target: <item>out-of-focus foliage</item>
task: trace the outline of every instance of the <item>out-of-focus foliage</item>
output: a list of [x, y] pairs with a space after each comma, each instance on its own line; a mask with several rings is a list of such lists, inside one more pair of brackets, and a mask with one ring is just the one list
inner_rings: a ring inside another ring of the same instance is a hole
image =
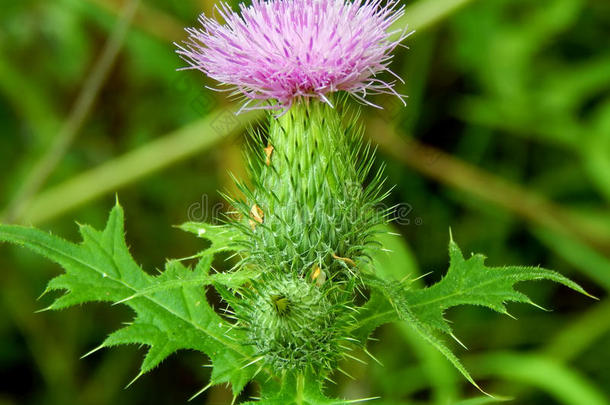
[[[377, 99], [386, 110], [363, 109], [364, 120], [382, 124], [369, 125], [368, 135], [382, 145], [378, 159], [388, 164], [389, 182], [397, 185], [388, 204], [401, 204], [397, 229], [405, 238], [392, 240], [393, 256], [377, 258], [393, 278], [425, 276], [427, 284], [438, 280], [446, 268], [446, 247], [449, 227], [465, 252], [482, 251], [497, 265], [526, 263], [551, 268], [569, 276], [601, 299], [596, 303], [559, 286], [543, 283], [521, 287], [537, 304], [554, 311], [546, 314], [523, 305], [509, 305], [518, 322], [472, 307], [449, 311], [454, 334], [469, 345], [469, 350], [453, 347], [485, 391], [516, 398], [517, 404], [608, 404], [610, 399], [610, 304], [607, 300], [610, 275], [610, 2], [595, 0], [415, 0], [404, 19], [419, 31], [408, 39], [409, 50], [400, 51], [392, 68], [408, 81], [399, 91], [409, 95], [409, 107], [402, 108], [392, 99]], [[181, 26], [192, 25], [198, 12], [212, 10], [211, 0], [150, 0], [140, 3], [131, 28], [86, 120], [43, 186], [23, 203], [15, 222], [31, 222], [75, 239], [75, 221], [101, 225], [117, 191], [129, 216], [128, 230], [135, 259], [147, 268], [163, 268], [163, 257], [185, 257], [202, 248], [195, 240], [169, 225], [211, 219], [224, 208], [216, 189], [234, 190], [227, 170], [242, 178], [241, 136], [223, 136], [244, 126], [245, 119], [235, 118], [226, 96], [203, 88], [214, 83], [194, 72], [175, 72], [183, 63], [174, 55], [172, 41], [182, 40]], [[210, 372], [197, 352], [174, 356], [126, 390], [121, 389], [136, 375], [144, 351], [130, 346], [77, 359], [103, 341], [108, 330], [116, 330], [129, 315], [97, 305], [58, 313], [34, 313], [52, 302], [50, 296], [35, 300], [59, 269], [21, 250], [0, 247], [0, 335], [0, 404], [90, 405], [175, 403], [198, 391], [208, 381]], [[115, 32], [125, 1], [113, 0], [6, 1], [0, 7], [0, 205], [8, 206], [61, 131], [98, 60], [107, 39]], [[340, 367], [356, 379], [337, 374], [329, 390], [348, 399], [382, 395], [384, 404], [449, 404], [480, 395], [438, 354], [405, 325], [378, 329], [368, 349], [384, 366], [348, 361]], [[230, 404], [231, 392], [218, 387], [194, 400], [202, 404]], [[178, 136], [181, 128], [192, 128], [215, 142], [194, 144], [192, 153], [182, 152], [193, 138]], [[422, 23], [431, 12], [444, 16], [432, 25]], [[397, 154], [389, 145], [403, 143], [410, 153]], [[230, 267], [232, 258], [213, 263], [219, 269]], [[256, 387], [248, 387], [242, 398], [257, 394]], [[463, 403], [489, 403], [484, 397]]]

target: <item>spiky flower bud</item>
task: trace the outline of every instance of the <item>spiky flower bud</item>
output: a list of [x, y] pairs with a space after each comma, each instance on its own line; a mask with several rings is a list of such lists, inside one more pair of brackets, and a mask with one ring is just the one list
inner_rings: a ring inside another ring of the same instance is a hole
[[288, 371], [314, 371], [331, 369], [341, 352], [342, 329], [346, 324], [345, 310], [333, 299], [327, 288], [319, 288], [316, 284], [294, 274], [279, 272], [269, 272], [246, 289], [241, 291], [243, 298], [233, 302], [238, 317], [246, 322], [246, 327], [251, 343], [256, 349], [259, 356], [264, 356], [265, 361], [278, 374]]
[[366, 188], [362, 186], [370, 172], [372, 155], [370, 148], [362, 142], [360, 128], [352, 117], [347, 123], [340, 116], [345, 113], [341, 104], [336, 109], [318, 102], [296, 105], [282, 117], [271, 117], [266, 148], [262, 140], [255, 140], [250, 158], [253, 188], [242, 187], [247, 196], [247, 201], [238, 204], [245, 220], [235, 224], [241, 231], [246, 254], [244, 262], [254, 264], [264, 269], [280, 267], [300, 276], [311, 277], [316, 270], [332, 279], [343, 273], [353, 273], [356, 262], [364, 258], [364, 253], [372, 238], [375, 226], [384, 221], [384, 214], [377, 211], [376, 206], [384, 197], [381, 171], [371, 178]]

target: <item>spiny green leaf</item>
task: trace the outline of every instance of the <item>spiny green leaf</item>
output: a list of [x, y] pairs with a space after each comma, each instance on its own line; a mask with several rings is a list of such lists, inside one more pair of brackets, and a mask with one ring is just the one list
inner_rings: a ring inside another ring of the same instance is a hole
[[235, 241], [240, 235], [234, 228], [226, 225], [213, 225], [203, 222], [187, 222], [177, 227], [186, 232], [192, 233], [201, 238], [208, 240], [211, 244], [202, 254], [209, 255], [224, 251], [230, 251], [234, 250]]
[[[144, 344], [150, 346], [141, 367], [140, 375], [152, 369], [171, 354], [180, 349], [200, 350], [211, 358], [213, 365], [211, 384], [230, 382], [233, 386], [233, 391], [238, 394], [254, 374], [254, 367], [245, 365], [251, 362], [252, 348], [239, 344], [245, 339], [244, 332], [233, 328], [216, 313], [207, 302], [204, 286], [213, 282], [234, 285], [244, 282], [246, 275], [238, 273], [231, 275], [208, 275], [212, 257], [204, 257], [193, 271], [178, 261], [169, 261], [165, 271], [155, 278], [142, 270], [132, 258], [124, 239], [123, 211], [118, 203], [111, 213], [105, 229], [98, 231], [88, 226], [80, 226], [83, 243], [74, 244], [52, 235], [35, 229], [16, 226], [0, 226], [0, 240], [22, 245], [56, 262], [65, 269], [65, 273], [51, 280], [46, 291], [65, 290], [65, 294], [54, 301], [48, 309], [58, 309], [93, 301], [122, 302], [135, 311], [136, 317], [129, 325], [111, 334], [98, 349], [121, 344]], [[212, 245], [220, 243], [212, 236]]]
[[187, 287], [193, 287], [209, 285], [220, 285], [228, 288], [234, 290], [255, 278], [258, 274], [254, 269], [242, 269], [233, 272], [209, 274], [212, 257], [206, 255], [200, 261], [195, 269], [191, 270], [185, 267], [178, 260], [170, 260], [166, 265], [166, 269], [160, 276], [156, 277], [156, 282], [149, 287], [143, 289], [134, 294], [114, 303], [119, 304], [137, 297], [149, 295], [158, 292]]
[[[472, 377], [454, 353], [448, 348], [444, 342], [435, 335], [433, 328], [416, 316], [413, 311], [406, 297], [408, 288], [405, 284], [390, 282], [369, 277], [367, 281], [370, 287], [382, 293], [386, 298], [393, 309], [391, 311], [397, 315], [399, 320], [406, 322], [412, 328], [425, 340], [432, 345], [444, 355], [468, 381], [480, 390], [484, 392], [476, 383]], [[380, 314], [384, 316], [387, 311]]]
[[535, 305], [526, 295], [514, 289], [514, 285], [519, 282], [534, 280], [549, 280], [557, 282], [586, 295], [591, 296], [577, 284], [555, 272], [537, 267], [520, 267], [516, 266], [498, 267], [487, 267], [484, 263], [484, 256], [477, 254], [468, 259], [464, 258], [461, 251], [452, 239], [449, 246], [450, 264], [448, 272], [441, 281], [430, 287], [423, 289], [411, 289], [406, 284], [382, 280], [371, 275], [366, 275], [365, 281], [372, 288], [385, 296], [392, 309], [387, 309], [387, 305], [380, 301], [379, 296], [373, 295], [371, 299], [372, 304], [367, 309], [368, 303], [363, 308], [364, 316], [360, 318], [360, 328], [355, 331], [360, 340], [381, 322], [392, 317], [392, 312], [416, 331], [427, 341], [440, 351], [473, 385], [480, 389], [469, 373], [453, 353], [435, 333], [439, 330], [449, 334], [456, 339], [443, 315], [446, 309], [460, 305], [477, 305], [487, 307], [499, 312], [507, 314], [505, 303], [510, 301], [527, 303]]
[[395, 310], [385, 296], [375, 289], [371, 292], [371, 296], [367, 303], [358, 309], [358, 312], [355, 316], [357, 320], [354, 324], [353, 328], [350, 332], [351, 337], [359, 342], [364, 346], [373, 331], [382, 325], [400, 320]]
[[[392, 280], [417, 275], [417, 267], [414, 257], [404, 242], [388, 223], [376, 228], [376, 239], [383, 248], [375, 247], [369, 254], [371, 258], [370, 263], [365, 262], [359, 263], [365, 283], [368, 277], [374, 274], [374, 278], [380, 278], [386, 280]], [[362, 345], [366, 345], [367, 339], [373, 331], [383, 324], [399, 321], [396, 312], [384, 295], [377, 290], [372, 290], [370, 299], [360, 308], [355, 316], [357, 320], [351, 330], [351, 337], [359, 341]]]
[[540, 280], [550, 280], [564, 285], [585, 295], [590, 295], [577, 284], [556, 272], [538, 267], [523, 267], [517, 266], [495, 267], [486, 267], [484, 255], [476, 254], [465, 260], [461, 251], [455, 242], [451, 240], [449, 245], [450, 265], [447, 273], [442, 280], [429, 288], [406, 291], [406, 297], [410, 307], [415, 315], [429, 326], [449, 334], [453, 332], [443, 316], [444, 311], [449, 308], [460, 305], [474, 305], [483, 306], [504, 314], [508, 314], [505, 304], [509, 302], [520, 302], [535, 305], [530, 298], [515, 289], [514, 285], [518, 282]]

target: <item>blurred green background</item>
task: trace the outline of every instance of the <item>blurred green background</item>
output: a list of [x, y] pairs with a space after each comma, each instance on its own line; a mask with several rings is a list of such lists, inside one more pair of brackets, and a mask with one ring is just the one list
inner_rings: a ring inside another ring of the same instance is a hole
[[[368, 136], [379, 146], [378, 163], [386, 162], [389, 184], [396, 185], [388, 204], [402, 204], [401, 223], [394, 226], [404, 237], [387, 241], [395, 254], [379, 258], [385, 271], [397, 277], [426, 275], [422, 282], [434, 282], [446, 271], [449, 228], [465, 252], [484, 252], [492, 265], [515, 264], [539, 265], [565, 273], [601, 299], [597, 302], [547, 282], [520, 286], [549, 312], [519, 305], [509, 307], [516, 320], [476, 308], [461, 307], [448, 313], [457, 335], [470, 349], [453, 346], [482, 387], [495, 394], [513, 397], [514, 404], [610, 404], [610, 185], [610, 3], [606, 0], [417, 0], [407, 3], [407, 15], [399, 23], [418, 30], [397, 53], [392, 69], [407, 80], [397, 88], [409, 97], [406, 109], [394, 98], [373, 97], [385, 110], [362, 109]], [[190, 220], [208, 220], [225, 208], [217, 190], [234, 191], [228, 172], [244, 177], [241, 149], [244, 132], [261, 114], [232, 115], [237, 107], [222, 95], [204, 88], [215, 84], [196, 71], [176, 72], [184, 64], [174, 53], [172, 42], [184, 39], [183, 27], [193, 25], [199, 12], [213, 12], [212, 0], [3, 0], [0, 4], [0, 191], [1, 221], [36, 225], [76, 240], [76, 222], [101, 226], [117, 192], [127, 214], [127, 232], [133, 254], [151, 272], [162, 267], [165, 257], [186, 257], [202, 247], [199, 241], [171, 226]], [[126, 308], [92, 305], [56, 313], [34, 313], [49, 304], [48, 296], [37, 299], [48, 280], [59, 272], [58, 267], [16, 248], [0, 246], [0, 405], [83, 405], [183, 403], [208, 382], [206, 359], [200, 353], [180, 352], [127, 389], [123, 389], [136, 374], [145, 348], [123, 347], [78, 360], [132, 315]], [[378, 404], [451, 404], [477, 397], [471, 404], [488, 403], [438, 354], [403, 326], [386, 326], [377, 331], [369, 349], [384, 365], [349, 362], [342, 365], [356, 380], [337, 374], [328, 391], [349, 398], [381, 396]], [[217, 387], [192, 402], [200, 404], [229, 404], [230, 390]], [[249, 387], [242, 397], [256, 394], [256, 387]]]

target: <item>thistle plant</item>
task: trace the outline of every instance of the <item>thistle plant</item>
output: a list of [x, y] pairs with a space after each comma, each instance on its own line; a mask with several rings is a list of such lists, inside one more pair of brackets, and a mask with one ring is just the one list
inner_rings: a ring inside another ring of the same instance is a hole
[[[339, 367], [340, 360], [369, 352], [365, 346], [373, 330], [388, 322], [405, 322], [446, 357], [472, 385], [479, 387], [442, 338], [443, 334], [456, 339], [443, 312], [458, 305], [479, 305], [507, 315], [506, 302], [534, 303], [514, 287], [517, 282], [549, 279], [586, 295], [581, 287], [556, 272], [538, 267], [488, 267], [482, 254], [466, 258], [450, 237], [448, 271], [441, 281], [425, 289], [415, 289], [410, 280], [389, 280], [381, 276], [371, 257], [385, 248], [379, 241], [380, 234], [387, 231], [391, 210], [378, 209], [388, 193], [382, 169], [374, 171], [374, 149], [363, 140], [364, 128], [359, 124], [358, 107], [350, 107], [350, 96], [368, 108], [375, 105], [365, 97], [371, 94], [397, 94], [393, 87], [397, 78], [389, 69], [393, 51], [410, 33], [404, 29], [394, 41], [390, 27], [404, 12], [395, 0], [255, 0], [235, 13], [226, 4], [217, 8], [223, 23], [202, 15], [200, 28], [188, 28], [189, 39], [178, 47], [178, 53], [194, 68], [215, 79], [230, 92], [245, 99], [242, 109], [269, 109], [266, 130], [253, 133], [246, 155], [250, 177], [247, 182], [238, 181], [241, 196], [225, 196], [235, 210], [224, 217], [221, 225], [190, 222], [180, 228], [208, 241], [208, 247], [187, 260], [168, 260], [164, 271], [155, 277], [148, 274], [133, 260], [124, 238], [123, 211], [117, 202], [103, 231], [81, 224], [82, 243], [75, 244], [33, 228], [0, 226], [0, 240], [22, 245], [60, 264], [66, 272], [50, 281], [45, 292], [64, 291], [48, 308], [55, 310], [96, 300], [129, 306], [137, 315], [127, 326], [110, 334], [96, 350], [122, 344], [143, 344], [149, 347], [138, 378], [178, 350], [191, 349], [205, 353], [212, 361], [211, 381], [204, 387], [230, 382], [236, 399], [249, 381], [258, 381], [261, 392], [257, 402], [268, 404], [346, 404], [365, 400], [329, 399], [324, 393], [324, 384]], [[234, 264], [228, 272], [210, 272], [214, 256], [229, 251]], [[226, 303], [226, 311], [215, 310], [206, 299], [206, 288], [214, 288]], [[387, 82], [378, 77], [381, 73], [391, 78]]]

